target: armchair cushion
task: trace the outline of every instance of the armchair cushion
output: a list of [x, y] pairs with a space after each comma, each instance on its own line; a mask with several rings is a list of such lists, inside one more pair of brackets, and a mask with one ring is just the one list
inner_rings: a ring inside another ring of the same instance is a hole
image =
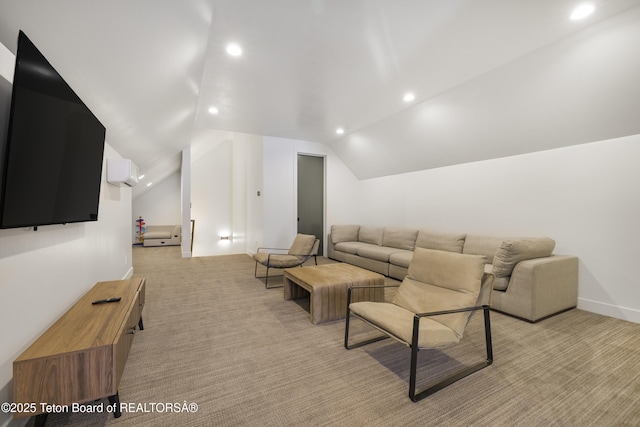
[[[486, 257], [479, 255], [467, 255], [421, 248], [416, 248], [407, 276], [398, 289], [391, 302], [414, 313], [422, 313], [470, 307], [475, 305], [480, 292]], [[469, 312], [433, 316], [430, 319], [452, 329], [457, 336], [461, 338], [469, 316]]]
[[482, 255], [459, 254], [446, 251], [432, 250], [421, 248], [416, 248], [408, 272], [408, 277], [418, 282], [438, 284], [438, 286], [461, 292], [476, 293], [476, 297], [479, 290], [480, 282], [484, 273], [484, 266], [486, 263], [486, 257]]
[[297, 235], [288, 253], [290, 255], [309, 255], [314, 247], [316, 239], [314, 235], [301, 234], [297, 234]]
[[263, 265], [273, 268], [288, 268], [299, 265], [304, 258], [300, 256], [291, 255], [287, 254], [278, 254], [263, 252], [259, 252], [253, 255], [253, 257], [256, 261]]
[[254, 272], [255, 277], [258, 278], [257, 271], [259, 263], [267, 268], [265, 279], [265, 287], [268, 288], [269, 268], [290, 268], [300, 266], [311, 257], [316, 257], [319, 247], [319, 239], [312, 235], [298, 233], [287, 254], [281, 253], [260, 252], [261, 249], [265, 249], [278, 250], [283, 252], [287, 249], [263, 248], [259, 248], [253, 257], [256, 262]]
[[515, 240], [504, 240], [496, 253], [493, 264], [493, 272], [496, 278], [506, 277], [510, 276], [516, 264], [521, 261], [529, 259], [540, 258], [550, 256], [555, 246], [555, 240], [546, 237], [541, 238], [526, 238]]
[[[351, 312], [364, 318], [369, 319], [376, 319], [376, 325], [389, 332], [396, 337], [406, 343], [411, 343], [412, 339], [412, 334], [414, 314], [413, 312], [396, 305], [388, 303], [379, 303], [366, 301], [354, 303], [350, 305]], [[421, 318], [419, 328], [419, 347], [426, 348], [442, 347], [459, 341], [460, 337], [452, 330], [441, 323], [434, 320], [439, 316], [431, 318]]]
[[[479, 306], [483, 278], [487, 257], [482, 255], [467, 255], [443, 251], [425, 249], [417, 247], [409, 268], [409, 274], [401, 284], [391, 302], [373, 302], [367, 301], [351, 302], [351, 288], [348, 295], [344, 346], [348, 349], [378, 341], [390, 336], [410, 347], [411, 353], [409, 388], [409, 397], [414, 402], [430, 395], [456, 381], [490, 365], [493, 361], [488, 305]], [[487, 357], [485, 361], [458, 370], [417, 393], [416, 384], [418, 349], [423, 348], [435, 348], [457, 343], [462, 337], [464, 331], [472, 312], [482, 310], [485, 317], [485, 337]], [[349, 345], [349, 319], [352, 314], [386, 334], [354, 345]], [[484, 280], [484, 291], [491, 291], [492, 280]], [[451, 314], [450, 310], [465, 310]]]

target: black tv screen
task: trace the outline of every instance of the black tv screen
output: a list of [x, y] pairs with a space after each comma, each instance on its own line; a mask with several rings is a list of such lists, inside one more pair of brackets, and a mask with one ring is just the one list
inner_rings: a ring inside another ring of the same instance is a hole
[[12, 228], [91, 221], [97, 221], [105, 137], [105, 128], [23, 32], [19, 32], [7, 136], [0, 162], [2, 182], [0, 197], [0, 228]]

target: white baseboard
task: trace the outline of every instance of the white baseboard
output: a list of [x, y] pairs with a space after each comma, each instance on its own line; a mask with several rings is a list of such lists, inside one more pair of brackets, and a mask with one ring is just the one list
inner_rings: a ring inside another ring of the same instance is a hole
[[640, 323], [640, 311], [633, 309], [617, 306], [596, 301], [589, 300], [582, 298], [578, 298], [578, 308], [591, 312], [636, 323]]
[[123, 278], [123, 280], [125, 280], [131, 278], [133, 276], [133, 272], [134, 272], [133, 266], [131, 266]]

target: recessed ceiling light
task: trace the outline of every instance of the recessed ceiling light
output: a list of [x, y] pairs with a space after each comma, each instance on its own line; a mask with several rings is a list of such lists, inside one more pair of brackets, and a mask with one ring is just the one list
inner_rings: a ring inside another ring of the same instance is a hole
[[404, 101], [406, 102], [410, 102], [414, 100], [415, 99], [415, 95], [412, 93], [406, 93], [403, 98]]
[[138, 179], [141, 180], [146, 176], [143, 174], [139, 176]]
[[150, 182], [145, 186], [149, 187], [153, 184]]
[[238, 56], [242, 55], [242, 48], [238, 45], [234, 43], [231, 43], [227, 45], [226, 50], [229, 55], [234, 56]]
[[336, 131], [336, 133], [342, 135], [340, 134], [344, 134], [345, 130], [342, 128], [337, 128]]
[[594, 12], [595, 8], [592, 4], [584, 4], [577, 6], [572, 12], [570, 16], [571, 21], [572, 20], [578, 20], [584, 18], [588, 16]]
[[209, 106], [208, 112], [211, 114], [218, 114], [219, 111], [217, 107], [213, 106], [211, 106], [210, 108]]

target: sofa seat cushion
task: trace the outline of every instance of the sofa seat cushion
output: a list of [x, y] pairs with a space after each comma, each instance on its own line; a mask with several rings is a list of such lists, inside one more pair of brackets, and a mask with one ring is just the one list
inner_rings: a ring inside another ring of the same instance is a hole
[[392, 248], [381, 246], [369, 245], [365, 245], [358, 248], [357, 256], [358, 255], [362, 257], [384, 262], [389, 262], [389, 257], [394, 253], [398, 252], [400, 250], [396, 248]]
[[332, 225], [331, 230], [331, 237], [332, 243], [336, 244], [343, 242], [354, 242], [358, 241], [358, 237], [360, 226], [358, 225]]
[[359, 248], [365, 246], [371, 246], [371, 244], [355, 241], [349, 242], [341, 242], [334, 245], [334, 250], [351, 254], [357, 255]]
[[391, 227], [384, 228], [382, 246], [390, 247], [412, 251], [415, 247], [416, 238], [418, 234], [418, 230], [414, 229]]
[[399, 251], [390, 255], [389, 262], [394, 265], [406, 268], [408, 268], [412, 259], [413, 255], [413, 251]]
[[493, 274], [497, 278], [510, 276], [516, 264], [521, 261], [550, 256], [555, 246], [555, 240], [546, 237], [540, 238], [525, 238], [514, 240], [507, 240], [503, 241], [495, 255], [493, 263]]

